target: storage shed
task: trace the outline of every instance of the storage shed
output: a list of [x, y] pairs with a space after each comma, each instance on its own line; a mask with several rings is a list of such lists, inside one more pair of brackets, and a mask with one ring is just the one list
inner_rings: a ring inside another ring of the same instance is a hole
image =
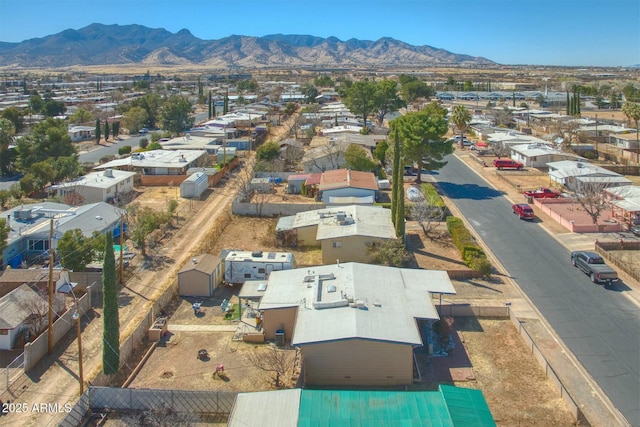
[[220, 257], [209, 254], [203, 254], [189, 260], [178, 273], [178, 279], [179, 295], [186, 296], [197, 296], [210, 297], [222, 282], [224, 265]]
[[207, 190], [208, 186], [208, 178], [206, 174], [202, 172], [196, 172], [183, 181], [180, 186], [180, 194], [182, 198], [198, 198]]

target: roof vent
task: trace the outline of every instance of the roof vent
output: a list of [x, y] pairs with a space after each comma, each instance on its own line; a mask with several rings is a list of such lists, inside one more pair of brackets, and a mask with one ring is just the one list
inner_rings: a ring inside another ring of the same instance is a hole
[[114, 177], [113, 172], [114, 171], [110, 168], [108, 168], [104, 170], [104, 174], [102, 174], [106, 177], [112, 178]]
[[198, 260], [197, 262], [197, 258], [192, 258], [192, 262], [193, 264], [197, 264]]
[[263, 252], [261, 251], [253, 251], [251, 255], [253, 256], [251, 257], [261, 257], [263, 256]]

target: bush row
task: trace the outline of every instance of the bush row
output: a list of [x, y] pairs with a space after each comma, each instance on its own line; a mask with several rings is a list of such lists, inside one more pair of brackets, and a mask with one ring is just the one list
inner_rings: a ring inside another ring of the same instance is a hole
[[481, 272], [486, 277], [491, 276], [491, 264], [487, 258], [482, 248], [476, 244], [475, 239], [466, 227], [461, 219], [452, 216], [448, 216], [446, 222], [447, 228], [453, 240], [454, 244], [459, 251], [466, 265], [475, 271]]
[[429, 183], [423, 183], [421, 186], [421, 191], [429, 205], [441, 208], [445, 208], [445, 203], [441, 196], [438, 193], [433, 184]]

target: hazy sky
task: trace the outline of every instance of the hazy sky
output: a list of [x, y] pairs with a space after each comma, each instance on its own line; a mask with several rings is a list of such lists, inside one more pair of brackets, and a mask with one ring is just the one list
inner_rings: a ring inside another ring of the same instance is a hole
[[79, 29], [92, 23], [113, 24], [138, 24], [153, 28], [164, 28], [174, 33], [184, 28], [200, 39], [214, 40], [231, 35], [263, 36], [270, 34], [305, 34], [322, 37], [334, 36], [342, 40], [351, 39], [376, 40], [382, 37], [390, 37], [415, 45], [428, 45], [457, 53], [485, 57], [499, 63], [584, 66], [626, 66], [640, 63], [640, 0], [321, 0], [221, 0], [152, 0], [0, 0], [0, 42], [15, 42], [47, 36], [68, 29]]

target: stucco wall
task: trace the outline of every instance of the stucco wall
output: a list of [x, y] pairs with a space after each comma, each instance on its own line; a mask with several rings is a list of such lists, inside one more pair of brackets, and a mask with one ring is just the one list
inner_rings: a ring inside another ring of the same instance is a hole
[[270, 340], [275, 340], [275, 333], [277, 330], [284, 329], [285, 333], [285, 339], [290, 340], [292, 335], [298, 308], [296, 307], [289, 308], [268, 310], [264, 310], [263, 315], [263, 330], [265, 335], [265, 339]]
[[301, 350], [305, 385], [372, 385], [383, 386], [412, 384], [413, 378], [413, 347], [409, 345], [353, 339], [349, 340], [301, 346]]
[[[350, 236], [348, 237], [329, 239], [323, 240], [321, 244], [322, 252], [322, 260], [323, 264], [334, 264], [338, 258], [342, 262], [355, 262], [368, 263], [372, 260], [368, 252], [368, 245], [375, 241], [384, 243], [384, 239], [379, 239], [363, 236]], [[334, 243], [339, 243], [342, 247], [333, 247]]]
[[296, 229], [297, 233], [297, 242], [298, 246], [318, 246], [319, 242], [316, 240], [318, 225], [312, 225], [314, 226], [302, 227]]

